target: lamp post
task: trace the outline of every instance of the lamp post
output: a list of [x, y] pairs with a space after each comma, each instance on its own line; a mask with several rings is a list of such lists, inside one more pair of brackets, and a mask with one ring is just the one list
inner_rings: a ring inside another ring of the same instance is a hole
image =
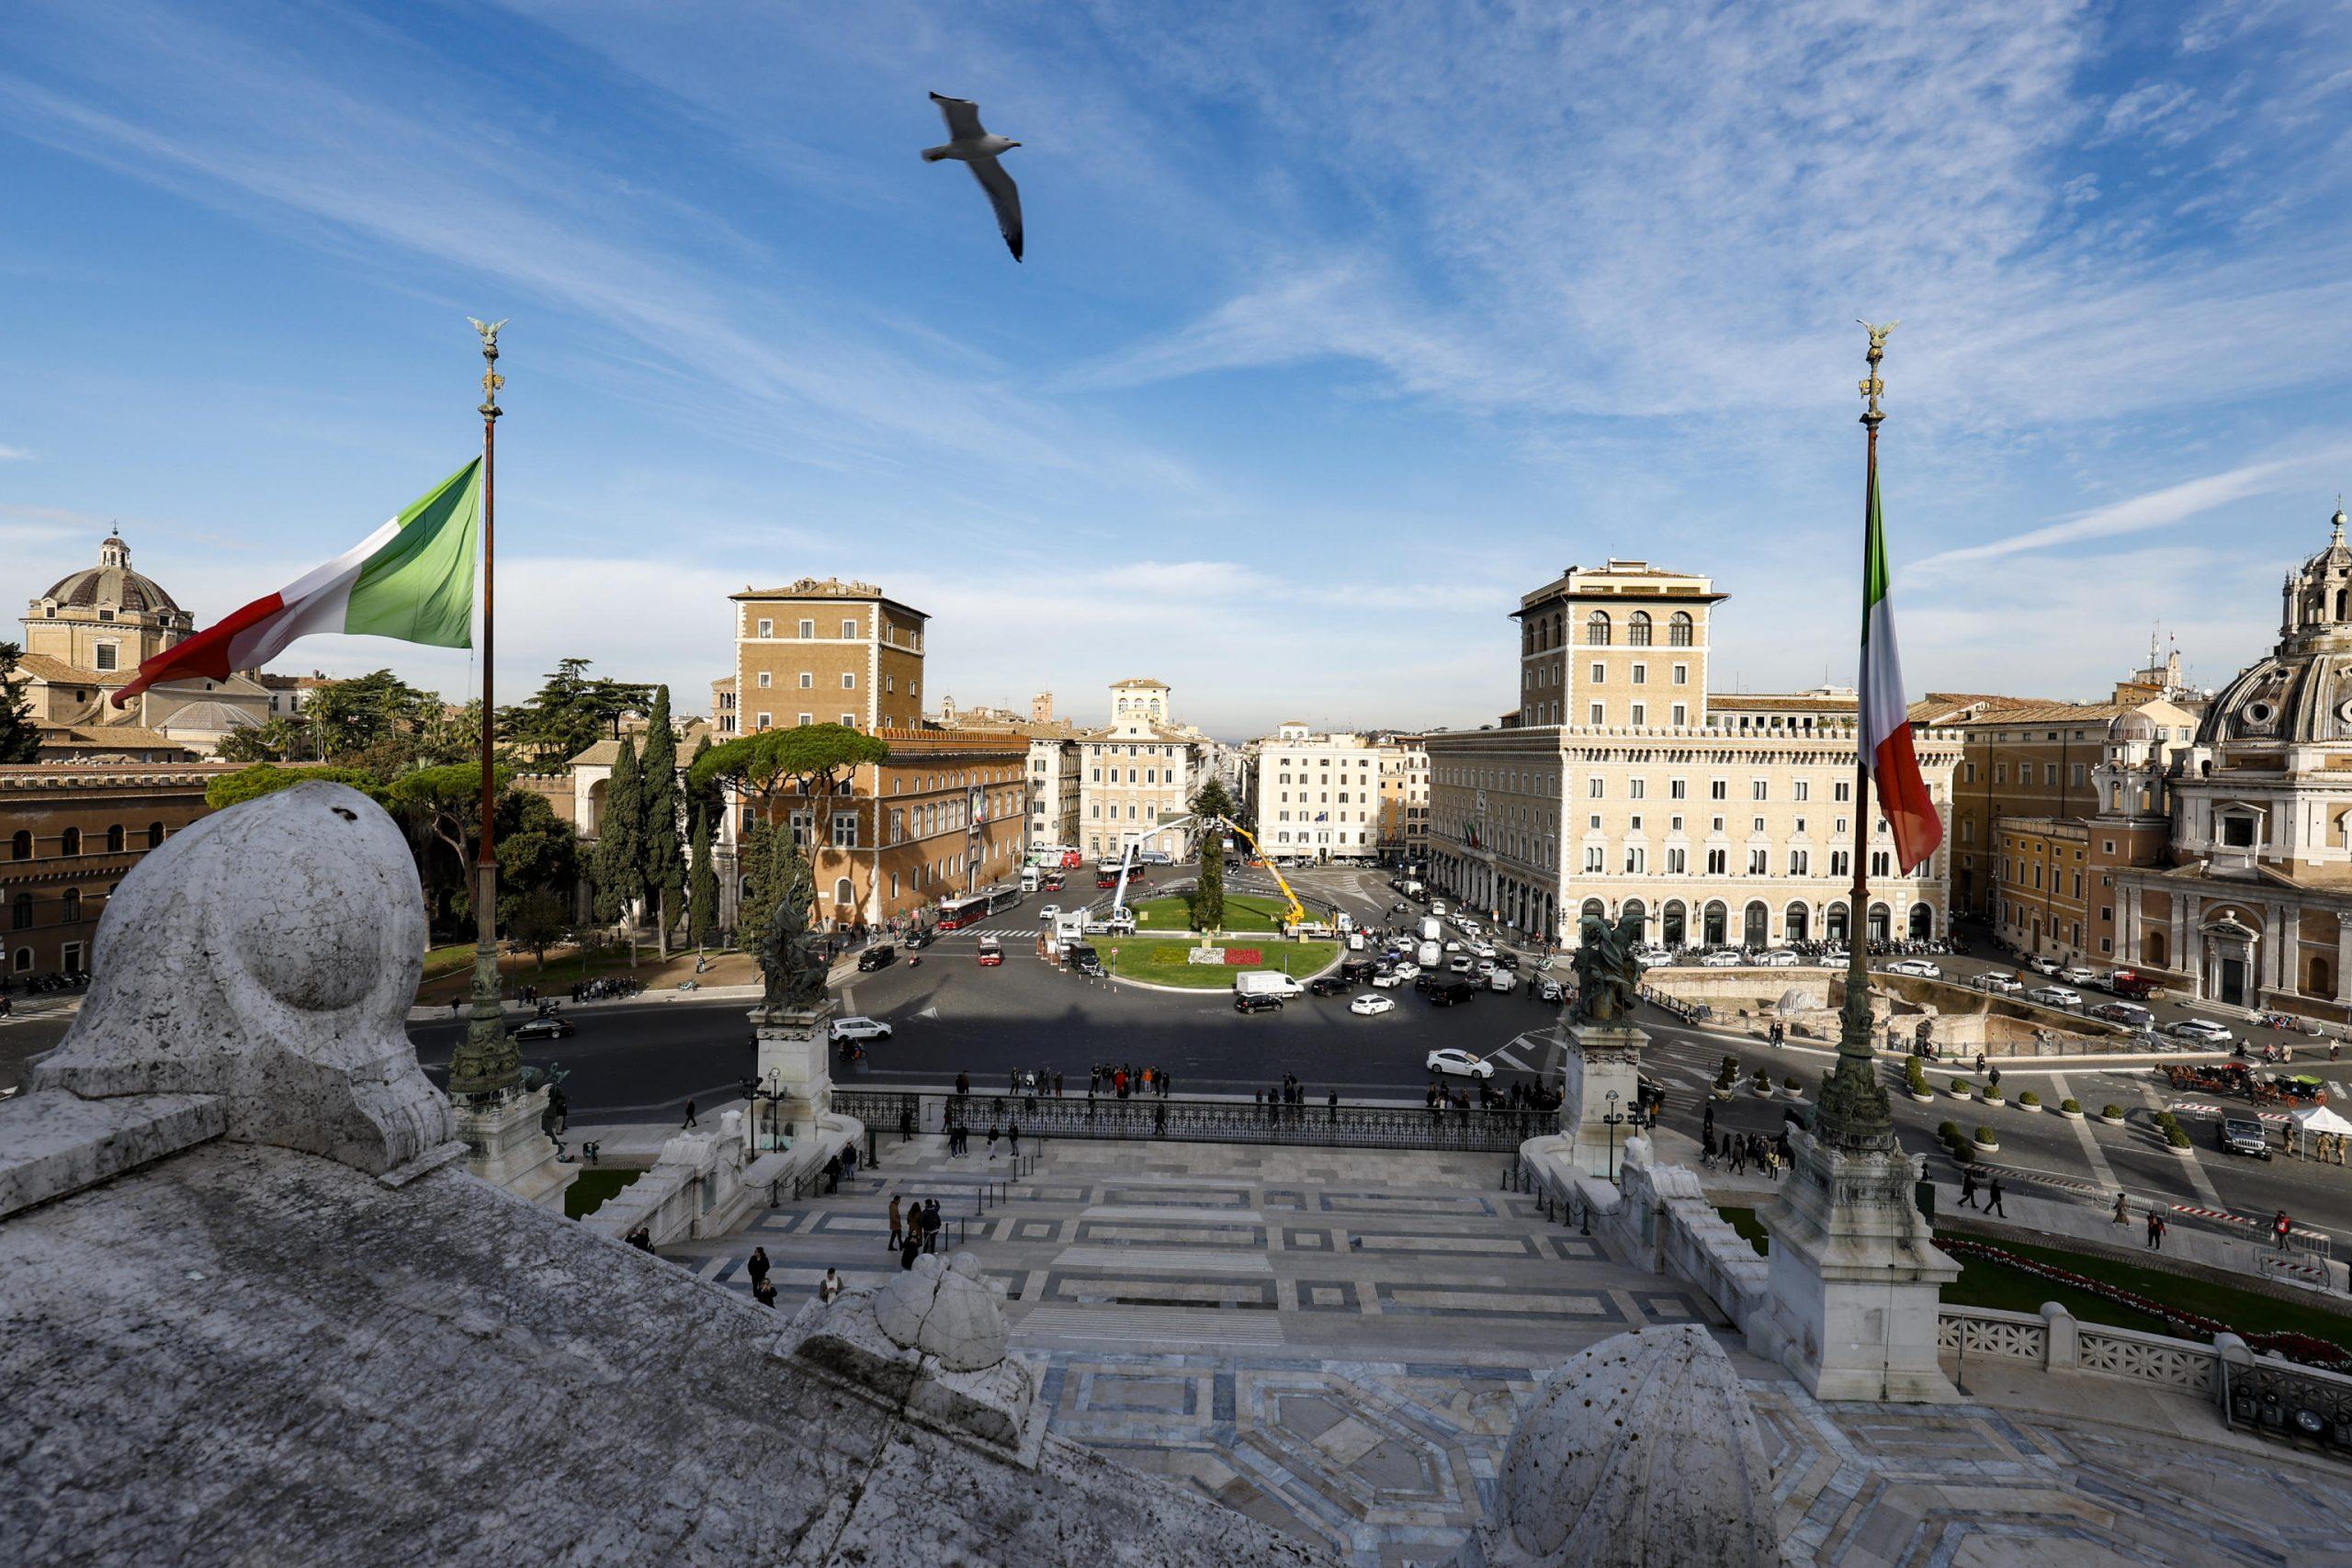
[[1608, 1108], [1601, 1120], [1609, 1129], [1608, 1180], [1614, 1184], [1614, 1136], [1616, 1127], [1630, 1119], [1617, 1110], [1620, 1093], [1613, 1089], [1607, 1092], [1605, 1099]]

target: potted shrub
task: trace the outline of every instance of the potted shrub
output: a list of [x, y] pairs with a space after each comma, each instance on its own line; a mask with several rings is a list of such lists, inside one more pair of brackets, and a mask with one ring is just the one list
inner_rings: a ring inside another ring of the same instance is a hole
[[1752, 1082], [1753, 1092], [1760, 1097], [1769, 1098], [1773, 1094], [1773, 1086], [1768, 1070], [1760, 1067], [1755, 1073]]
[[2020, 1110], [2030, 1112], [2038, 1112], [2041, 1108], [2041, 1099], [2036, 1091], [2027, 1090], [2019, 1095], [2017, 1103]]
[[2084, 1119], [2083, 1108], [2077, 1100], [2072, 1098], [2063, 1100], [2060, 1109], [2061, 1116], [2073, 1121], [2080, 1121]]
[[1958, 1163], [1968, 1164], [1975, 1158], [1973, 1146], [1969, 1137], [1955, 1122], [1945, 1121], [1939, 1126], [1939, 1135], [1952, 1158]]
[[2125, 1111], [2120, 1106], [2111, 1103], [2104, 1106], [2100, 1113], [2100, 1120], [2111, 1125], [2123, 1125], [2126, 1120]]
[[1985, 1102], [1997, 1105], [2004, 1102], [2004, 1094], [2000, 1085], [1996, 1083], [1988, 1083], [1981, 1092], [1981, 1097]]
[[1975, 1130], [1974, 1144], [1978, 1151], [1996, 1152], [2000, 1146], [1992, 1127], [1981, 1125]]
[[1972, 1096], [1972, 1086], [1969, 1080], [1955, 1078], [1950, 1083], [1950, 1092], [1955, 1099], [1967, 1100]]
[[1928, 1082], [1921, 1058], [1914, 1055], [1906, 1061], [1906, 1088], [1911, 1099], [1922, 1103], [1932, 1102], [1933, 1095]]
[[1738, 1064], [1736, 1058], [1729, 1055], [1723, 1056], [1717, 1077], [1710, 1092], [1712, 1098], [1718, 1100], [1727, 1100], [1732, 1097], [1738, 1076]]
[[1793, 1100], [1802, 1098], [1802, 1087], [1799, 1080], [1793, 1076], [1786, 1076], [1782, 1083], [1782, 1089], [1787, 1098]]

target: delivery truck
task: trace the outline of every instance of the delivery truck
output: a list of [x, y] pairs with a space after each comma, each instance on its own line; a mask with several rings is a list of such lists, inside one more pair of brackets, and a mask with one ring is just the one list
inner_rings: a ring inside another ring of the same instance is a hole
[[1303, 995], [1305, 987], [1293, 976], [1279, 971], [1250, 971], [1235, 976], [1234, 989], [1237, 994], [1250, 996], [1268, 996], [1283, 998]]

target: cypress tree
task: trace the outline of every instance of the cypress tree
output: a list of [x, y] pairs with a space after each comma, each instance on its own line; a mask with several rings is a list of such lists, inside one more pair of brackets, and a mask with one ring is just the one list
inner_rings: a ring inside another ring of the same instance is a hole
[[0, 640], [0, 763], [28, 763], [35, 761], [40, 746], [40, 734], [32, 722], [30, 705], [25, 693], [25, 682], [18, 673], [18, 661], [22, 655], [19, 644]]
[[639, 762], [633, 739], [624, 738], [608, 784], [595, 856], [596, 908], [601, 918], [610, 920], [626, 919], [628, 903], [641, 896], [643, 888], [640, 829], [643, 818]]
[[681, 816], [677, 767], [677, 736], [671, 718], [669, 690], [665, 685], [655, 689], [639, 773], [639, 872], [649, 905], [654, 910], [659, 953], [666, 960], [670, 932], [684, 907], [686, 866], [679, 834]]
[[711, 826], [707, 815], [697, 806], [694, 818], [691, 877], [688, 905], [689, 940], [698, 949], [707, 944], [718, 923], [719, 888], [712, 855]]

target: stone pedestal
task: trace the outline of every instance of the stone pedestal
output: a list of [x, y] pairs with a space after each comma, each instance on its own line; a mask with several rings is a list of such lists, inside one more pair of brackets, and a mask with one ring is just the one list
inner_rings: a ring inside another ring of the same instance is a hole
[[[1574, 1024], [1566, 1027], [1563, 1063], [1562, 1137], [1574, 1141], [1568, 1157], [1577, 1169], [1606, 1179], [1634, 1127], [1630, 1119], [1636, 1111], [1639, 1055], [1648, 1037], [1643, 1030], [1629, 1024]], [[1610, 1092], [1616, 1092], [1615, 1113], [1629, 1119], [1612, 1129], [1600, 1119], [1611, 1111]]]
[[470, 1173], [537, 1204], [561, 1213], [566, 1192], [578, 1173], [578, 1166], [560, 1162], [555, 1143], [541, 1128], [549, 1091], [543, 1087], [484, 1100], [459, 1100], [452, 1103], [456, 1134], [468, 1146], [466, 1164]]
[[1933, 1246], [1929, 1226], [1916, 1206], [1914, 1190], [1922, 1161], [1900, 1151], [1851, 1153], [1826, 1145], [1807, 1132], [1790, 1130], [1794, 1162], [1777, 1199], [1758, 1216], [1770, 1233], [1770, 1312], [1749, 1325], [1750, 1349], [1785, 1366], [1817, 1399], [1939, 1403], [1959, 1399], [1937, 1360], [1939, 1288], [1959, 1277], [1959, 1266]]
[[[829, 998], [811, 1010], [752, 1010], [749, 1014], [757, 1041], [756, 1075], [762, 1092], [782, 1092], [790, 1101], [782, 1113], [806, 1132], [831, 1109], [832, 1087], [830, 1067], [830, 1027], [836, 1007]], [[761, 1107], [759, 1130], [764, 1130], [766, 1111]]]

